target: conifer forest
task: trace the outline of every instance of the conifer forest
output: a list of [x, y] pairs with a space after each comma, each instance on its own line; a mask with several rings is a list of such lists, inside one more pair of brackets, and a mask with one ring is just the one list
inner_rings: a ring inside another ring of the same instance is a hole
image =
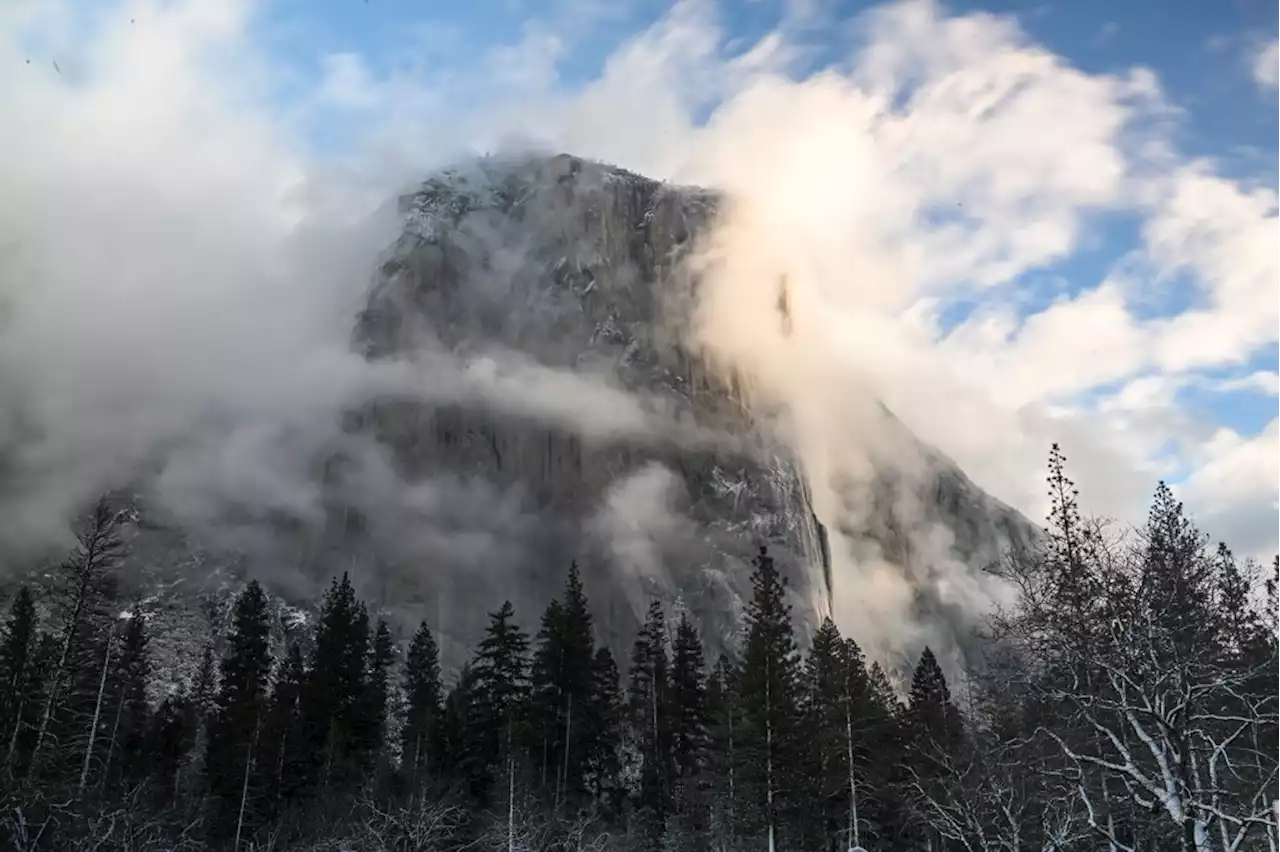
[[100, 501], [80, 534], [78, 548], [9, 596], [0, 645], [0, 843], [12, 850], [187, 850], [381, 852], [652, 850], [656, 852], [830, 852], [861, 848], [873, 852], [1222, 852], [1277, 851], [1277, 565], [1241, 560], [1200, 532], [1165, 485], [1156, 490], [1145, 527], [1127, 532], [1089, 518], [1055, 449], [1050, 463], [1053, 506], [1040, 547], [991, 566], [1011, 592], [985, 623], [982, 660], [950, 685], [933, 651], [920, 653], [909, 684], [899, 684], [828, 618], [801, 649], [781, 578], [763, 543], [754, 564], [752, 591], [736, 652], [711, 659], [689, 614], [653, 602], [627, 660], [599, 646], [577, 564], [566, 565], [562, 591], [540, 614], [495, 599], [487, 627], [461, 671], [444, 673], [429, 620], [403, 641], [359, 599], [348, 576], [334, 578], [311, 622], [282, 631], [263, 585], [250, 578], [236, 597], [229, 630], [209, 642], [187, 683], [157, 684], [151, 660], [156, 637], [145, 613], [118, 598], [115, 572], [130, 559], [111, 503]]

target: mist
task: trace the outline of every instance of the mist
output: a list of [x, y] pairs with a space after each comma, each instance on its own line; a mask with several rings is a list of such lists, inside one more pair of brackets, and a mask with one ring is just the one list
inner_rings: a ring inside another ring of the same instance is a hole
[[[1175, 152], [1160, 82], [1145, 68], [1118, 75], [1085, 74], [1029, 39], [1012, 18], [955, 14], [923, 0], [885, 4], [845, 23], [853, 34], [841, 60], [814, 72], [805, 65], [805, 28], [790, 18], [752, 46], [728, 48], [713, 4], [687, 0], [617, 49], [588, 84], [565, 85], [553, 73], [500, 76], [483, 67], [472, 104], [432, 97], [431, 79], [376, 80], [361, 68], [287, 101], [290, 73], [253, 41], [256, 2], [204, 3], [127, 3], [82, 26], [62, 4], [19, 2], [0, 15], [0, 115], [0, 552], [8, 565], [26, 564], [68, 545], [76, 513], [106, 489], [138, 487], [182, 525], [226, 548], [266, 551], [277, 563], [296, 550], [273, 539], [281, 523], [319, 535], [325, 523], [325, 460], [340, 453], [350, 467], [330, 485], [376, 523], [367, 533], [405, 564], [424, 554], [553, 593], [521, 551], [541, 540], [551, 562], [572, 558], [524, 491], [446, 475], [404, 478], [382, 448], [342, 429], [345, 414], [375, 400], [457, 403], [517, 414], [596, 442], [622, 436], [697, 448], [732, 441], [565, 352], [539, 359], [508, 345], [419, 339], [411, 357], [369, 361], [351, 343], [375, 274], [405, 227], [394, 200], [434, 171], [482, 153], [566, 152], [723, 193], [728, 200], [690, 265], [704, 284], [676, 323], [712, 369], [748, 378], [750, 404], [801, 463], [818, 516], [832, 533], [833, 615], [875, 657], [948, 641], [947, 621], [971, 622], [1002, 594], [977, 566], [956, 561], [947, 531], [924, 519], [929, 458], [895, 423], [954, 460], [980, 487], [1036, 520], [1045, 512], [1040, 482], [1049, 443], [1064, 442], [1090, 501], [1102, 513], [1135, 519], [1163, 467], [1146, 436], [1197, 447], [1209, 428], [1160, 407], [1139, 442], [1128, 408], [1108, 420], [1075, 400], [1098, 385], [1177, 372], [1165, 354], [1187, 334], [1184, 324], [1141, 317], [1113, 280], [1049, 299], [1024, 321], [1017, 315], [1019, 277], [1064, 261], [1086, 240], [1095, 213], [1121, 211], [1149, 223], [1148, 264], [1178, 263], [1200, 274], [1221, 328], [1242, 346], [1265, 341], [1275, 330], [1275, 195], [1252, 193]], [[590, 529], [637, 610], [668, 554], [695, 539], [668, 471], [647, 466], [614, 482]], [[887, 470], [908, 484], [897, 515], [910, 520], [911, 566], [844, 534], [871, 505], [873, 482]], [[1200, 213], [1184, 199], [1206, 180], [1213, 183], [1244, 271], [1222, 267], [1217, 230], [1189, 247], [1176, 234], [1201, 231]], [[1226, 496], [1190, 477], [1186, 495], [1213, 494], [1215, 512], [1275, 499], [1274, 462], [1247, 494]], [[360, 127], [342, 155], [317, 152], [309, 130], [322, 120]], [[477, 289], [517, 281], [522, 247], [504, 246], [506, 273], [468, 282]], [[388, 599], [415, 613], [424, 592], [402, 571]], [[1241, 532], [1251, 552], [1275, 548], [1275, 530], [1254, 522]], [[420, 581], [438, 599], [466, 592], [441, 569]], [[1275, 460], [1275, 431], [1228, 448]], [[954, 328], [942, 322], [946, 307], [965, 300], [988, 300]], [[1240, 352], [1204, 352], [1193, 368], [1229, 364]], [[1067, 344], [1087, 327], [1100, 343], [1082, 356]], [[919, 612], [922, 586], [953, 615]], [[525, 45], [525, 60], [543, 71], [552, 59]], [[512, 292], [498, 288], [484, 298], [503, 307]], [[536, 326], [537, 304], [516, 312]]]

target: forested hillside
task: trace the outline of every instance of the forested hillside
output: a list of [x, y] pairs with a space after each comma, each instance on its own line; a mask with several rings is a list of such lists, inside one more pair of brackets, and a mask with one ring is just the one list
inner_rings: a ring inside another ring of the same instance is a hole
[[428, 621], [404, 642], [359, 600], [347, 575], [334, 579], [313, 623], [282, 623], [257, 580], [238, 593], [229, 631], [211, 641], [187, 682], [162, 684], [152, 673], [153, 626], [145, 609], [118, 599], [115, 576], [128, 560], [119, 511], [104, 500], [93, 510], [75, 551], [9, 600], [0, 649], [0, 840], [17, 850], [717, 850], [1153, 850], [1276, 850], [1277, 744], [1276, 562], [1268, 570], [1207, 543], [1164, 484], [1157, 490], [1146, 527], [1127, 536], [1083, 514], [1056, 447], [1051, 459], [1053, 506], [1044, 548], [999, 566], [1014, 602], [988, 619], [983, 666], [950, 688], [932, 651], [921, 653], [906, 695], [828, 619], [802, 654], [785, 596], [785, 581], [764, 546], [755, 558], [750, 601], [735, 653], [707, 660], [698, 626], [686, 611], [654, 602], [628, 660], [616, 660], [598, 640], [577, 564], [567, 565], [562, 591], [542, 613], [522, 613], [498, 599], [467, 666], [446, 679]]

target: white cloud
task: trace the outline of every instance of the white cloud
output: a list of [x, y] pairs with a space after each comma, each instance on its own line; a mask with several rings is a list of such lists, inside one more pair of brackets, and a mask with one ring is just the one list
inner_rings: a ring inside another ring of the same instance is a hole
[[[1157, 477], [1190, 464], [1183, 494], [1213, 533], [1238, 535], [1250, 553], [1275, 549], [1275, 422], [1256, 437], [1218, 431], [1176, 405], [1176, 390], [1210, 369], [1243, 365], [1277, 340], [1277, 198], [1176, 154], [1166, 101], [1150, 71], [1090, 75], [1033, 42], [1008, 17], [951, 14], [925, 0], [882, 5], [858, 20], [858, 42], [838, 65], [802, 77], [805, 29], [781, 30], [745, 50], [730, 51], [711, 3], [688, 0], [612, 54], [597, 80], [572, 88], [558, 74], [569, 41], [531, 23], [519, 43], [488, 50], [463, 68], [407, 63], [384, 75], [356, 52], [324, 57], [323, 77], [300, 105], [279, 106], [276, 84], [292, 75], [252, 41], [253, 3], [134, 3], [90, 26], [57, 3], [29, 1], [0, 10], [0, 52], [1, 106], [16, 130], [0, 138], [0, 229], [14, 241], [0, 251], [0, 294], [13, 318], [0, 334], [0, 436], [42, 431], [19, 459], [30, 514], [3, 519], [17, 525], [58, 514], [114, 472], [190, 442], [211, 459], [240, 459], [218, 487], [249, 489], [303, 514], [312, 503], [269, 430], [315, 423], [372, 382], [402, 382], [401, 376], [372, 375], [345, 352], [349, 320], [383, 231], [353, 231], [348, 224], [404, 180], [459, 153], [521, 140], [600, 158], [659, 177], [710, 183], [734, 193], [737, 214], [720, 237], [729, 311], [712, 312], [706, 340], [794, 406], [814, 469], [855, 464], [876, 446], [868, 400], [874, 395], [997, 496], [1039, 519], [1047, 445], [1060, 440], [1092, 507], [1136, 520]], [[1103, 214], [1137, 217], [1143, 238], [1101, 281], [1072, 279], [1062, 297], [1028, 312], [1017, 292], [1027, 275], [1073, 259]], [[360, 143], [337, 164], [312, 157], [301, 130], [331, 122]], [[791, 286], [796, 332], [782, 339], [774, 310], [781, 271]], [[938, 313], [955, 299], [977, 304], [966, 320], [944, 332]], [[579, 408], [609, 426], [604, 395]], [[1273, 369], [1239, 381], [1274, 393]], [[862, 577], [878, 589], [897, 588], [887, 574]], [[1193, 293], [1188, 307], [1170, 289], [1187, 280]], [[548, 400], [527, 386], [523, 404], [536, 409]]]
[[1280, 82], [1280, 40], [1271, 40], [1256, 47], [1250, 59], [1250, 68], [1254, 81], [1261, 90], [1274, 92]]
[[1200, 511], [1199, 521], [1218, 538], [1225, 541], [1239, 553], [1266, 559], [1276, 551], [1275, 539], [1280, 508], [1277, 492], [1280, 487], [1280, 435], [1277, 420], [1273, 419], [1257, 436], [1243, 436], [1230, 429], [1220, 429], [1198, 450], [1196, 471], [1177, 489], [1185, 501]]
[[1221, 380], [1211, 384], [1212, 389], [1225, 392], [1229, 391], [1252, 390], [1271, 396], [1280, 395], [1280, 372], [1257, 371], [1235, 378]]

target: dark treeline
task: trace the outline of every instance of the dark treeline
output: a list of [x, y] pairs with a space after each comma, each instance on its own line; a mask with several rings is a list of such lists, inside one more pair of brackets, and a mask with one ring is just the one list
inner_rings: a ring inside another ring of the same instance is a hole
[[1277, 849], [1276, 573], [1210, 548], [1163, 485], [1143, 530], [1122, 539], [1082, 516], [1055, 447], [1048, 538], [1039, 553], [999, 565], [1014, 601], [991, 617], [983, 670], [971, 674], [958, 704], [932, 651], [922, 652], [903, 701], [883, 671], [828, 619], [801, 654], [781, 578], [764, 547], [756, 558], [741, 645], [734, 656], [708, 660], [695, 623], [655, 601], [624, 664], [595, 643], [591, 611], [575, 565], [531, 632], [508, 602], [496, 607], [469, 663], [445, 684], [431, 625], [423, 623], [401, 649], [385, 622], [372, 618], [345, 575], [331, 583], [312, 626], [277, 640], [265, 590], [253, 581], [238, 595], [227, 634], [208, 646], [189, 682], [159, 688], [152, 678], [149, 624], [142, 610], [122, 614], [115, 577], [126, 556], [113, 509], [100, 502], [72, 554], [51, 572], [39, 599], [25, 587], [12, 598], [0, 645], [0, 843], [18, 850], [660, 850], [666, 851], [837, 850], [1212, 852]]

